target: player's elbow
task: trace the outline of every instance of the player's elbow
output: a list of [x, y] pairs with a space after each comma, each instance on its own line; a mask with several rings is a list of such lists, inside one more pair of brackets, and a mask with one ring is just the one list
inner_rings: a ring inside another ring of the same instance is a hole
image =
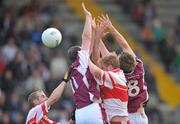
[[98, 69], [92, 68], [90, 70], [93, 75], [98, 79], [102, 78], [101, 77], [101, 73], [97, 70]]

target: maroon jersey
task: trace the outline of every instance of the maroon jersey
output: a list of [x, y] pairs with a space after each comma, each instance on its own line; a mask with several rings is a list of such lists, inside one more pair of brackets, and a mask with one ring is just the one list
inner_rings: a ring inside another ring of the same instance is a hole
[[144, 76], [145, 72], [144, 71], [143, 63], [140, 59], [136, 58], [136, 66], [133, 72], [125, 74], [126, 80], [127, 78], [128, 92], [129, 97], [128, 106], [128, 111], [129, 113], [133, 113], [137, 111], [137, 110], [140, 106], [141, 102], [142, 103], [144, 107], [145, 106], [148, 100], [148, 95], [146, 81], [145, 83]]
[[100, 94], [98, 89], [97, 88], [97, 83], [90, 71], [88, 64], [89, 59], [89, 55], [88, 51], [84, 50], [82, 50], [78, 52], [78, 54], [77, 58], [71, 65], [71, 76], [70, 81], [71, 87], [73, 91], [73, 98], [76, 108], [81, 108], [85, 107], [90, 104], [92, 103], [92, 99], [95, 95], [96, 98], [100, 98]]

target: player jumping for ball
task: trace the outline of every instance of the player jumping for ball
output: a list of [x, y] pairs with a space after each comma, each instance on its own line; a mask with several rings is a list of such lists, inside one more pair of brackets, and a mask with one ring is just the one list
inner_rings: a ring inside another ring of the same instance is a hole
[[[128, 109], [129, 117], [131, 124], [148, 124], [148, 119], [145, 113], [144, 108], [146, 106], [148, 99], [148, 95], [146, 81], [145, 83], [144, 76], [145, 72], [144, 71], [143, 62], [138, 58], [137, 57], [131, 48], [126, 40], [115, 28], [112, 24], [107, 15], [106, 16], [102, 15], [104, 16], [99, 17], [99, 21], [103, 26], [104, 27], [108, 29], [108, 30], [116, 40], [121, 47], [123, 51], [120, 55], [119, 61], [120, 63], [120, 68], [124, 71], [126, 79], [127, 79], [128, 91], [129, 98], [128, 103]], [[100, 53], [106, 52], [107, 55], [108, 51], [103, 43], [101, 43], [101, 50], [104, 50]]]
[[81, 47], [79, 46], [75, 46], [71, 47], [68, 51], [68, 56], [70, 60], [71, 66], [71, 74], [70, 79], [71, 87], [73, 91], [73, 100], [75, 104], [76, 109], [75, 112], [75, 123], [78, 124], [105, 124], [105, 116], [102, 107], [101, 108], [100, 94], [97, 88], [97, 83], [90, 71], [89, 69], [88, 62], [91, 51], [90, 49], [90, 45], [92, 38], [92, 18], [91, 14], [85, 7], [83, 3], [82, 4], [83, 11], [86, 17], [85, 22], [85, 23], [82, 35], [82, 42]]
[[128, 88], [126, 85], [126, 81], [125, 76], [123, 72], [124, 71], [119, 68], [119, 61], [118, 56], [114, 53], [102, 54], [102, 58], [99, 59], [100, 55], [100, 51], [99, 46], [101, 37], [105, 28], [106, 27], [101, 24], [96, 27], [95, 41], [91, 43], [94, 47], [93, 52], [93, 57], [92, 59], [95, 64], [93, 64], [90, 59], [89, 62], [89, 66], [91, 71], [96, 78], [100, 87], [101, 97], [103, 101], [103, 107], [105, 108], [110, 124], [130, 124], [128, 118], [128, 112], [127, 108], [128, 100]]

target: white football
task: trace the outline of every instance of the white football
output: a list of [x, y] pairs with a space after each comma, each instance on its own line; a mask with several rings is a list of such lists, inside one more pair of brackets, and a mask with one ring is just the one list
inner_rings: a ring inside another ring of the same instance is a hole
[[52, 48], [56, 47], [61, 43], [62, 39], [62, 35], [60, 31], [58, 29], [54, 28], [49, 28], [45, 30], [42, 34], [41, 38], [44, 45], [50, 48]]

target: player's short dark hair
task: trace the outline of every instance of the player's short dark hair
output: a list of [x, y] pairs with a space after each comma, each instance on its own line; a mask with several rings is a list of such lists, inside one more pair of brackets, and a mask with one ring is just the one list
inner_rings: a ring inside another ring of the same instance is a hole
[[70, 63], [73, 63], [75, 61], [78, 54], [78, 51], [82, 50], [81, 49], [81, 47], [79, 46], [73, 46], [69, 48], [68, 51], [68, 56]]
[[99, 62], [102, 63], [103, 63], [109, 66], [110, 65], [111, 65], [115, 68], [119, 68], [119, 60], [117, 54], [114, 52], [113, 52], [109, 54], [101, 58], [100, 58]]
[[32, 107], [34, 106], [34, 100], [37, 99], [38, 101], [39, 98], [38, 93], [40, 92], [44, 92], [42, 90], [38, 90], [33, 92], [28, 96], [28, 102], [31, 108]]
[[120, 67], [124, 72], [125, 73], [129, 73], [133, 71], [135, 67], [136, 63], [134, 57], [130, 54], [126, 52], [121, 52], [119, 59]]

